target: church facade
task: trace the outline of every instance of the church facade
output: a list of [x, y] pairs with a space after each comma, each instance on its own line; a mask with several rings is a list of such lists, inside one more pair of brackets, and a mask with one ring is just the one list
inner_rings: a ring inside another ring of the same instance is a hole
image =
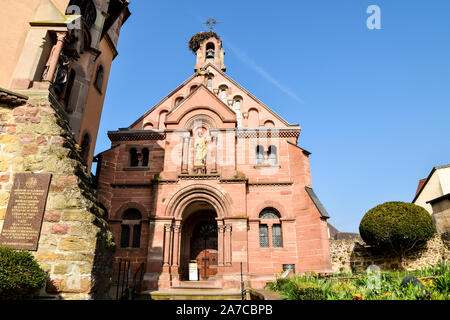
[[112, 147], [96, 156], [97, 166], [98, 198], [108, 213], [108, 221], [117, 245], [116, 259], [123, 258], [131, 261], [133, 270], [144, 262], [145, 268], [144, 282], [147, 289], [176, 287], [189, 279], [189, 264], [195, 262], [198, 268], [198, 280], [212, 282], [225, 289], [239, 287], [241, 274], [251, 287], [262, 287], [284, 268], [295, 268], [296, 273], [306, 271], [331, 272], [327, 222], [329, 216], [312, 189], [309, 162], [310, 153], [299, 146], [300, 126], [288, 123], [227, 75], [221, 39], [212, 31], [197, 34], [190, 40], [190, 46], [196, 55], [195, 73], [156, 105], [128, 127], [108, 132]]

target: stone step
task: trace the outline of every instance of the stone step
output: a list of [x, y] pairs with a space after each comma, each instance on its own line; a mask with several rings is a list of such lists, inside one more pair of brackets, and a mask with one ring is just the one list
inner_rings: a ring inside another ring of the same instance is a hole
[[170, 288], [172, 289], [167, 289], [155, 291], [148, 291], [140, 293], [139, 299], [144, 300], [150, 299], [151, 300], [241, 300], [241, 292], [238, 290], [223, 290], [197, 289], [182, 289], [180, 288], [176, 289]]
[[202, 289], [206, 288], [217, 289], [221, 289], [221, 287], [217, 286], [215, 281], [181, 281], [178, 286], [171, 287], [174, 288], [202, 288]]

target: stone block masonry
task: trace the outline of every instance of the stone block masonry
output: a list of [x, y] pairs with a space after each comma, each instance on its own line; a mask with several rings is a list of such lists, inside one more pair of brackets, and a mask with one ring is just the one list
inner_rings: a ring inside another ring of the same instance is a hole
[[49, 274], [46, 288], [41, 291], [41, 295], [66, 299], [96, 299], [106, 298], [110, 287], [113, 268], [113, 256], [115, 248], [112, 235], [104, 219], [104, 213], [96, 199], [91, 177], [80, 157], [80, 150], [70, 130], [66, 116], [50, 91], [22, 91], [18, 93], [0, 89], [0, 232], [2, 228], [15, 173], [23, 172], [44, 173], [52, 174], [51, 182], [37, 250], [33, 254], [41, 266]]
[[[365, 272], [368, 266], [374, 264], [378, 266], [384, 271], [399, 269], [401, 265], [400, 258], [390, 253], [365, 246], [364, 243], [346, 239], [336, 240], [330, 239], [330, 249], [333, 273], [345, 272], [360, 273]], [[450, 258], [450, 241], [443, 235], [437, 235], [431, 239], [422, 247], [407, 253], [407, 270], [415, 270], [428, 267], [431, 265], [435, 265], [442, 260], [449, 262]]]

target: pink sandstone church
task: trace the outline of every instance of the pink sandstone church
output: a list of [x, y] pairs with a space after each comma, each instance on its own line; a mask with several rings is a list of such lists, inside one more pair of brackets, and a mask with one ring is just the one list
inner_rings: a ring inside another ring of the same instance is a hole
[[190, 40], [190, 47], [195, 53], [197, 59], [193, 75], [127, 128], [108, 132], [112, 148], [97, 155], [98, 195], [108, 214], [108, 221], [117, 243], [116, 259], [123, 258], [131, 260], [133, 269], [145, 262], [144, 282], [147, 289], [175, 288], [189, 279], [189, 263], [196, 262], [198, 266], [198, 280], [212, 282], [223, 289], [236, 288], [240, 285], [241, 264], [245, 281], [252, 287], [262, 287], [284, 268], [295, 268], [296, 273], [306, 271], [331, 272], [327, 222], [329, 216], [312, 189], [309, 162], [310, 153], [299, 146], [300, 126], [288, 123], [227, 75], [221, 39], [212, 31], [197, 34]]

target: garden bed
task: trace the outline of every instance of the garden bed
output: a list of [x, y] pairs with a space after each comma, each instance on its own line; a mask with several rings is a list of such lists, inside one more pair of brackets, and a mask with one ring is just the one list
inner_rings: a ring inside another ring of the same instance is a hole
[[[312, 274], [294, 275], [293, 277], [284, 279], [279, 277], [273, 282], [267, 283], [267, 289], [271, 290], [280, 294], [282, 299], [291, 300], [450, 300], [450, 265], [444, 262], [442, 262], [434, 266], [413, 271], [397, 271], [381, 272], [374, 274], [365, 274], [351, 275], [347, 274], [325, 275]], [[414, 276], [413, 280], [406, 283], [405, 276]]]

